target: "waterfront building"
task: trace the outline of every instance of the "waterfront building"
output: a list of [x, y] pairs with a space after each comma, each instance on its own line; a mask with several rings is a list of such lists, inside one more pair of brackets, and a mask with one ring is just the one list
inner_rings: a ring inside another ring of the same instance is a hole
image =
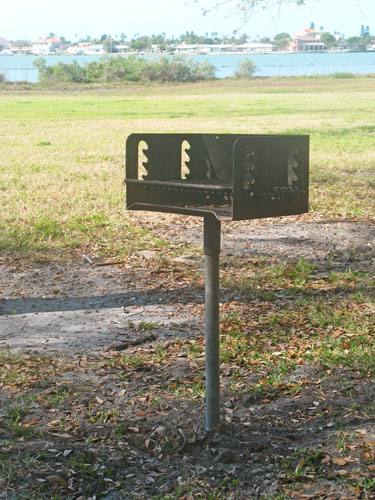
[[325, 50], [325, 44], [320, 41], [320, 34], [316, 30], [310, 29], [304, 29], [297, 32], [292, 35], [292, 40], [290, 46], [290, 51], [294, 52], [319, 51]]
[[175, 53], [188, 54], [205, 54], [221, 52], [228, 52], [233, 51], [233, 45], [227, 44], [188, 44], [183, 42], [183, 43], [170, 47]]
[[86, 55], [104, 55], [105, 53], [103, 44], [94, 44], [86, 47], [83, 52]]
[[10, 54], [13, 55], [30, 55], [32, 52], [32, 46], [17, 46], [10, 44], [9, 51]]
[[234, 50], [239, 52], [254, 53], [268, 53], [272, 52], [275, 48], [273, 44], [255, 42], [251, 42], [249, 43], [245, 43], [238, 45], [234, 46]]
[[127, 44], [118, 44], [120, 45], [116, 45], [116, 48], [119, 53], [125, 53], [129, 51], [129, 45]]
[[55, 53], [59, 49], [61, 48], [61, 42], [60, 38], [48, 38], [44, 39], [40, 38], [40, 39], [33, 41], [32, 48], [32, 53], [36, 55], [46, 55]]

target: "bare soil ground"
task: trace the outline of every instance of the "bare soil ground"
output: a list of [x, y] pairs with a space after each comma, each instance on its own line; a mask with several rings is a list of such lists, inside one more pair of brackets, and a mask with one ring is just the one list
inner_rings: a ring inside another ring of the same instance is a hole
[[[215, 433], [204, 432], [204, 392], [202, 388], [204, 358], [201, 352], [193, 353], [197, 342], [203, 344], [204, 298], [203, 259], [198, 252], [176, 258], [171, 252], [161, 256], [153, 251], [142, 251], [114, 265], [92, 265], [89, 254], [67, 262], [32, 262], [6, 256], [0, 259], [0, 346], [2, 353], [0, 427], [0, 498], [60, 498], [85, 499], [176, 498], [188, 500], [199, 498], [265, 499], [278, 498], [344, 499], [375, 498], [374, 467], [363, 462], [364, 449], [370, 458], [375, 440], [374, 383], [357, 373], [338, 368], [328, 371], [311, 363], [300, 366], [286, 378], [303, 384], [304, 389], [298, 395], [235, 391], [232, 374], [243, 368], [222, 364], [222, 423]], [[293, 217], [276, 220], [223, 224], [222, 259], [270, 258], [291, 261], [303, 258], [323, 268], [373, 271], [375, 259], [375, 223], [306, 217]], [[187, 241], [200, 246], [202, 221], [167, 215], [137, 215], [138, 221], [179, 245]], [[253, 307], [237, 292], [223, 287], [221, 297], [223, 309]], [[346, 437], [353, 435], [358, 440], [352, 450], [348, 437], [344, 458], [338, 445], [340, 433]], [[240, 373], [250, 384], [259, 378], [258, 373]], [[366, 478], [366, 486], [357, 485], [353, 480], [357, 475]], [[222, 278], [232, 271], [230, 266], [224, 266]]]

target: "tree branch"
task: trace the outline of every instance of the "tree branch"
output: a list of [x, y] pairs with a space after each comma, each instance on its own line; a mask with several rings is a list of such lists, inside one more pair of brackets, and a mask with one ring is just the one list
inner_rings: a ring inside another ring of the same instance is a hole
[[228, 5], [233, 7], [228, 17], [240, 13], [242, 14], [243, 23], [246, 24], [252, 15], [257, 10], [267, 10], [271, 12], [273, 7], [281, 8], [282, 4], [291, 3], [301, 6], [305, 4], [305, 0], [216, 0], [212, 6], [208, 6], [206, 0], [193, 0], [202, 10], [203, 15], [206, 15], [215, 10], [217, 10], [224, 5]]

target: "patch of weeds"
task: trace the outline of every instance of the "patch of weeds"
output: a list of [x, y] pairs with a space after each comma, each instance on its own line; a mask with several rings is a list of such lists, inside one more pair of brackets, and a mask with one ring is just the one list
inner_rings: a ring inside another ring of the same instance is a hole
[[205, 383], [202, 375], [202, 378], [196, 377], [192, 380], [187, 379], [185, 380], [182, 379], [174, 382], [168, 386], [168, 389], [174, 393], [175, 397], [180, 398], [187, 398], [200, 397], [204, 396], [205, 392]]
[[223, 363], [228, 363], [233, 362], [241, 366], [249, 366], [249, 362], [251, 364], [252, 353], [252, 349], [247, 338], [238, 331], [238, 330], [234, 330], [220, 336], [220, 361]]
[[157, 344], [155, 348], [155, 352], [154, 355], [157, 360], [159, 360], [164, 359], [167, 355], [168, 353], [166, 348], [161, 344]]
[[69, 363], [63, 358], [59, 358], [51, 356], [33, 355], [15, 355], [8, 353], [0, 353], [0, 380], [6, 385], [18, 388], [26, 388], [35, 387], [39, 384], [44, 383], [52, 378], [57, 374], [70, 369]]
[[282, 377], [275, 374], [269, 374], [266, 378], [262, 379], [256, 384], [255, 384], [253, 388], [254, 392], [261, 392], [265, 396], [272, 399], [276, 397], [277, 393], [281, 390], [285, 393], [285, 389], [286, 387], [283, 383]]
[[189, 355], [198, 356], [203, 354], [204, 352], [204, 347], [201, 342], [191, 341], [184, 349]]
[[355, 76], [353, 73], [349, 72], [336, 72], [331, 74], [332, 78], [338, 79], [342, 79], [355, 78]]
[[34, 223], [32, 227], [32, 237], [36, 239], [40, 239], [47, 240], [58, 237], [61, 231], [61, 228], [56, 220], [50, 219], [45, 216], [38, 219], [34, 220]]
[[86, 496], [95, 495], [100, 497], [108, 490], [108, 479], [112, 479], [115, 474], [114, 469], [104, 465], [92, 455], [85, 453], [81, 453], [70, 459], [68, 466], [79, 479], [81, 483], [80, 487], [85, 495]]
[[166, 493], [161, 493], [154, 497], [154, 500], [176, 500], [182, 498], [193, 498], [199, 500], [225, 500], [229, 491], [233, 489], [238, 490], [238, 483], [236, 479], [231, 480], [227, 477], [216, 486], [210, 484], [201, 479], [179, 478], [178, 482], [168, 486]]
[[135, 369], [142, 367], [145, 363], [147, 359], [146, 356], [138, 355], [139, 354], [134, 354], [130, 355], [126, 354], [122, 357], [121, 363], [122, 361], [122, 365], [126, 368]]
[[83, 476], [89, 476], [96, 475], [100, 470], [101, 464], [98, 460], [97, 462], [94, 457], [88, 454], [78, 454], [69, 460], [69, 465], [75, 473], [79, 473]]
[[6, 439], [4, 439], [0, 441], [0, 448], [4, 449], [4, 450], [12, 447], [14, 443], [13, 441]]
[[7, 415], [2, 422], [2, 426], [11, 433], [15, 436], [20, 437], [29, 437], [33, 434], [33, 430], [25, 424], [21, 422], [22, 418], [26, 416], [28, 412], [25, 410], [18, 407], [14, 407], [12, 408], [8, 408]]
[[355, 432], [350, 432], [339, 429], [337, 432], [335, 438], [336, 436], [337, 441], [336, 446], [339, 450], [343, 452], [346, 451], [350, 444], [357, 440], [358, 436]]
[[358, 271], [353, 271], [349, 269], [343, 272], [332, 271], [328, 277], [328, 281], [336, 286], [345, 287], [350, 287], [368, 277], [370, 274]]
[[139, 322], [137, 326], [139, 330], [144, 331], [155, 329], [157, 327], [157, 323], [151, 322]]
[[364, 375], [370, 375], [375, 369], [375, 347], [371, 344], [372, 338], [366, 335], [357, 336], [352, 339], [345, 338], [339, 339], [333, 337], [329, 337], [326, 342], [322, 342], [320, 349], [317, 349], [314, 356], [318, 356], [321, 364], [330, 367], [336, 366], [356, 369]]
[[259, 500], [287, 500], [289, 499], [283, 491], [280, 490], [276, 493], [270, 495], [272, 496], [267, 495], [267, 497], [264, 497], [262, 494], [259, 498]]
[[128, 380], [129, 374], [125, 373], [117, 373], [116, 376], [121, 382], [126, 382]]
[[228, 288], [241, 292], [242, 295], [249, 299], [258, 299], [271, 302], [278, 298], [281, 295], [285, 296], [306, 295], [310, 295], [311, 291], [308, 285], [315, 272], [316, 268], [315, 264], [301, 258], [297, 263], [279, 263], [275, 264], [265, 261], [261, 261], [255, 265], [255, 263], [248, 263], [241, 269], [241, 273], [233, 278], [233, 276], [224, 280], [224, 285]]
[[299, 287], [297, 286], [302, 286], [306, 284], [308, 279], [314, 272], [316, 267], [314, 263], [309, 262], [302, 258], [298, 260], [295, 266], [287, 267], [282, 275], [293, 280], [293, 285]]
[[[16, 484], [20, 477], [20, 470], [24, 476], [22, 477], [40, 470], [42, 463], [39, 459], [39, 455], [35, 456], [27, 453], [18, 453], [14, 456], [0, 453], [0, 480], [6, 478], [7, 487], [12, 488]], [[25, 496], [19, 497], [18, 495], [17, 498], [35, 498], [35, 496], [28, 497], [25, 492]]]
[[95, 414], [89, 407], [88, 413], [88, 417], [91, 422], [96, 423], [105, 423], [118, 415], [118, 411], [114, 409], [95, 412]]
[[[66, 384], [62, 384], [52, 389], [48, 389], [45, 393], [43, 398], [44, 402], [47, 406], [55, 406], [60, 405], [65, 397], [76, 389], [70, 385]], [[39, 398], [40, 403], [41, 402], [41, 398]]]
[[124, 422], [119, 422], [114, 429], [114, 433], [119, 437], [120, 437], [124, 436], [127, 431], [128, 425]]
[[[320, 449], [313, 450], [309, 449], [299, 450], [292, 455], [287, 461], [284, 461], [285, 473], [288, 480], [295, 481], [299, 481], [305, 478], [311, 478], [311, 474], [319, 473], [322, 469], [321, 462], [322, 457], [324, 453], [324, 450]], [[294, 463], [298, 460], [297, 464]]]
[[149, 404], [150, 406], [159, 407], [162, 399], [160, 396], [152, 394], [151, 396], [150, 394]]
[[361, 486], [365, 489], [369, 489], [367, 490], [375, 491], [375, 478], [370, 478], [366, 476], [360, 479], [363, 479], [356, 484], [362, 485]]

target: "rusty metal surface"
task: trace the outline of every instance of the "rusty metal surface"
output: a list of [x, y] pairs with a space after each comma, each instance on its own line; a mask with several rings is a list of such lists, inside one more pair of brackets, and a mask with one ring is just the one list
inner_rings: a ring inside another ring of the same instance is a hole
[[135, 210], [148, 210], [204, 216], [211, 213], [221, 220], [239, 220], [305, 213], [308, 208], [309, 136], [303, 136], [212, 134], [133, 134], [128, 137], [126, 145], [126, 164], [127, 208]]

